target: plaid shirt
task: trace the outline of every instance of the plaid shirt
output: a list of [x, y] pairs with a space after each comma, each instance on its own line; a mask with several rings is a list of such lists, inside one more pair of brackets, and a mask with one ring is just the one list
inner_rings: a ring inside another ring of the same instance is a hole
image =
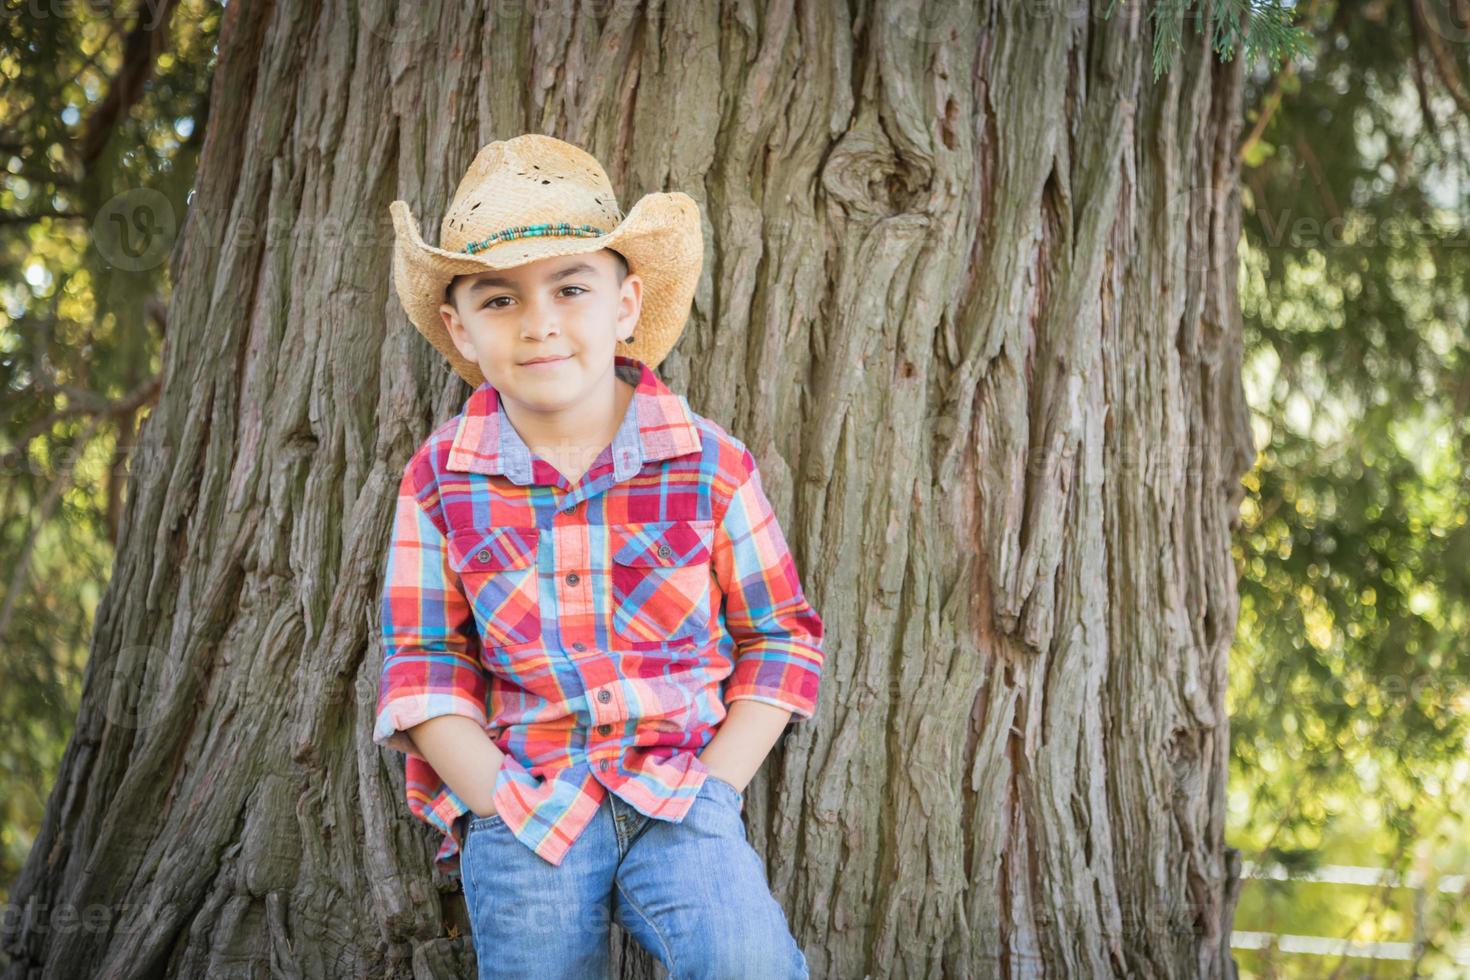
[[611, 790], [645, 815], [678, 823], [690, 808], [708, 771], [699, 757], [735, 699], [751, 699], [791, 710], [793, 724], [814, 715], [822, 663], [822, 621], [805, 599], [791, 555], [749, 449], [715, 423], [694, 413], [641, 362], [618, 354], [616, 371], [637, 388], [615, 437], [576, 484], [531, 452], [499, 406], [498, 392], [486, 381], [469, 397], [463, 412], [434, 431], [407, 464], [400, 484], [380, 610], [385, 648], [373, 741], [406, 753], [406, 794], [410, 812], [446, 834], [434, 862], [448, 876], [457, 877], [466, 806], [418, 753], [404, 730], [435, 716], [457, 714], [476, 720], [505, 755], [493, 792], [495, 808], [519, 841], [556, 866]]

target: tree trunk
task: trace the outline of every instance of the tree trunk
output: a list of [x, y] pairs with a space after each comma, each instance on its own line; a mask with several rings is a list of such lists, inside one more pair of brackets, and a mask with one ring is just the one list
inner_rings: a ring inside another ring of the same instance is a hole
[[[163, 392], [136, 449], [114, 575], [100, 608], [76, 731], [4, 927], [9, 977], [473, 976], [462, 895], [430, 868], [438, 836], [406, 811], [401, 758], [370, 743], [378, 671], [377, 600], [398, 475], [411, 452], [469, 393], [407, 322], [389, 289], [391, 199], [408, 199], [431, 240], [459, 177], [484, 141], [539, 130], [585, 145], [606, 164], [624, 210], [648, 190], [686, 190], [707, 213], [706, 270], [689, 330], [660, 375], [754, 450], [829, 640], [819, 714], [774, 752], [746, 795], [749, 830], [816, 977], [1227, 977], [1235, 859], [1225, 847], [1226, 663], [1238, 611], [1229, 536], [1252, 448], [1241, 384], [1235, 264], [1241, 63], [1219, 63], [1188, 23], [1172, 71], [1151, 81], [1152, 29], [1138, 5], [1035, 0], [973, 10], [950, 1], [639, 3], [616, 0], [405, 4], [243, 0], [228, 4], [198, 189], [176, 250]], [[625, 976], [652, 976], [652, 959], [617, 932]]]

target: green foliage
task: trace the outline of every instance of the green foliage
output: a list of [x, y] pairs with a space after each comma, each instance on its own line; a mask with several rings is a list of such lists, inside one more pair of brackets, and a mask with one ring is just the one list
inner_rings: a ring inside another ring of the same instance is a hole
[[[141, 263], [117, 251], [116, 220], [136, 217], [115, 204], [141, 192], [155, 195], [173, 215], [182, 215], [202, 141], [221, 8], [209, 0], [182, 0], [168, 23], [158, 22], [160, 5], [7, 3], [0, 36], [0, 347], [0, 650], [0, 705], [11, 733], [0, 759], [0, 891], [6, 890], [29, 850], [75, 719], [95, 611], [111, 566], [134, 432], [157, 389], [167, 286], [168, 239]], [[118, 82], [129, 71], [142, 80], [135, 90]], [[165, 40], [155, 46], [145, 43], [151, 31]]]
[[[1460, 82], [1416, 73], [1430, 41], [1408, 5], [1316, 5], [1313, 50], [1286, 74], [1248, 74], [1248, 137], [1243, 147], [1241, 296], [1247, 331], [1246, 380], [1260, 456], [1248, 480], [1237, 547], [1242, 605], [1231, 669], [1232, 758], [1230, 839], [1252, 860], [1302, 869], [1339, 863], [1434, 875], [1470, 872], [1464, 799], [1470, 798], [1470, 654], [1463, 639], [1470, 631], [1470, 369], [1470, 230], [1463, 196], [1470, 122], [1442, 92]], [[1340, 885], [1286, 885], [1278, 902], [1253, 881], [1243, 891], [1239, 929], [1422, 943], [1417, 976], [1460, 976], [1448, 950], [1466, 940], [1466, 911], [1459, 896], [1428, 890], [1414, 914], [1404, 914], [1405, 894]], [[1327, 972], [1321, 957], [1251, 954], [1240, 962], [1275, 976], [1318, 976]], [[1380, 963], [1375, 976], [1410, 976]], [[1312, 889], [1333, 895], [1316, 909]]]
[[[1253, 0], [1219, 0], [1198, 4], [1193, 0], [1157, 0], [1149, 6], [1148, 15], [1153, 37], [1152, 60], [1153, 77], [1157, 79], [1171, 67], [1174, 59], [1183, 46], [1183, 28], [1188, 21], [1196, 33], [1207, 32], [1212, 39], [1212, 49], [1224, 60], [1231, 60], [1242, 47], [1247, 60], [1264, 62], [1273, 68], [1311, 50], [1310, 32], [1292, 24], [1293, 5], [1273, 0], [1258, 3]], [[1105, 16], [1111, 17], [1119, 0], [1110, 0]]]

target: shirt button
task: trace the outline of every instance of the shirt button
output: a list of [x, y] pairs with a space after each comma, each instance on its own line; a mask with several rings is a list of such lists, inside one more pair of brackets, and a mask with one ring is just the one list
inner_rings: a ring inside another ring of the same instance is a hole
[[575, 586], [579, 581], [579, 577], [577, 573], [569, 573], [565, 580], [568, 585]]
[[672, 553], [672, 550], [669, 545], [663, 544], [658, 549], [657, 553], [660, 558], [666, 559], [670, 557]]
[[585, 651], [585, 644], [580, 641], [573, 642], [573, 649], [579, 652]]
[[605, 759], [600, 762], [599, 767], [601, 770], [606, 771], [609, 765], [608, 760]]
[[609, 701], [611, 697], [610, 692], [605, 689], [598, 692], [598, 700], [605, 703]]
[[491, 553], [487, 550], [480, 550], [476, 556], [476, 560], [481, 563], [488, 563], [491, 559]]
[[612, 729], [610, 724], [603, 724], [599, 726], [599, 733], [604, 734], [609, 734]]

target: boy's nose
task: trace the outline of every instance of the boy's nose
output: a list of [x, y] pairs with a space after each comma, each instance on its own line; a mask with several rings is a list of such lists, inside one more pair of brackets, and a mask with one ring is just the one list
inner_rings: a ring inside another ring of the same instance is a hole
[[559, 333], [559, 328], [553, 319], [533, 320], [530, 325], [523, 327], [522, 335], [528, 339], [539, 339], [548, 335]]

